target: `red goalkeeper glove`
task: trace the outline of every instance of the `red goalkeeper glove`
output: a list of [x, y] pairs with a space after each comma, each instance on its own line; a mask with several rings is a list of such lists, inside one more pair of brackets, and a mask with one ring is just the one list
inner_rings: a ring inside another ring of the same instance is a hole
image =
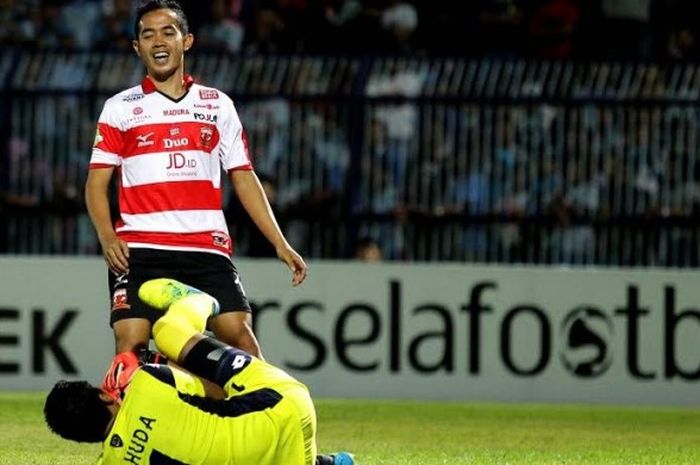
[[102, 388], [109, 396], [113, 398], [119, 403], [123, 400], [126, 388], [131, 380], [134, 373], [141, 365], [140, 360], [134, 352], [123, 352], [115, 356], [103, 379]]
[[167, 363], [167, 358], [161, 354], [147, 349], [142, 349], [137, 352], [123, 352], [115, 356], [103, 379], [102, 389], [119, 403], [123, 400], [127, 388], [136, 370], [144, 364], [151, 363], [158, 363], [163, 364]]

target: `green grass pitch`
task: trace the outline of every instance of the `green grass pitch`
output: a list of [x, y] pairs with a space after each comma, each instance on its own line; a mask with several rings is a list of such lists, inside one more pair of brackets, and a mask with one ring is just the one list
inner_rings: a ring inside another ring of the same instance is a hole
[[[316, 400], [319, 423], [318, 443], [321, 451], [349, 450], [355, 453], [358, 465], [496, 465], [618, 465], [656, 464], [661, 465], [700, 464], [700, 409], [545, 405], [445, 403], [408, 401], [338, 400]], [[0, 465], [74, 465], [93, 464], [98, 453], [98, 446], [75, 444], [51, 435], [44, 425], [42, 415], [43, 395], [35, 393], [17, 394], [0, 392]]]

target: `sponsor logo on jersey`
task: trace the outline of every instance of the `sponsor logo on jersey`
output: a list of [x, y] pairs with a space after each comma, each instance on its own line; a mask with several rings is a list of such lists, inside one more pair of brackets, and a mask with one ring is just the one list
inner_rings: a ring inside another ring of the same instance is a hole
[[178, 147], [183, 147], [188, 145], [190, 140], [186, 137], [176, 139], [168, 138], [163, 139], [163, 145], [165, 149], [168, 149]]
[[136, 115], [141, 115], [139, 114], [143, 113], [143, 108], [141, 107], [135, 107], [132, 111], [133, 114]]
[[174, 127], [169, 130], [169, 133], [172, 138], [173, 137], [178, 136], [180, 133], [180, 128], [178, 127]]
[[211, 149], [211, 145], [213, 137], [214, 130], [211, 126], [203, 125], [200, 129], [200, 134], [199, 147], [203, 149], [207, 150]]
[[219, 97], [218, 91], [214, 89], [200, 89], [199, 91], [200, 99], [204, 100], [211, 99], [218, 99]]
[[128, 302], [128, 297], [126, 288], [116, 289], [113, 294], [112, 301], [112, 311], [124, 309], [130, 309], [131, 305]]
[[[187, 158], [184, 154], [177, 152], [179, 153], [170, 153], [168, 156], [168, 163], [165, 170], [170, 170], [191, 169], [197, 167], [197, 160], [193, 158]], [[167, 174], [170, 176], [192, 175], [196, 175], [196, 171], [193, 172], [172, 174]]]
[[138, 123], [142, 122], [151, 118], [151, 115], [147, 114], [141, 114], [139, 115], [133, 116], [126, 119], [126, 124]]
[[121, 101], [127, 102], [131, 102], [139, 100], [145, 97], [143, 93], [135, 93], [137, 94], [132, 94], [124, 96]]
[[172, 116], [189, 115], [190, 113], [188, 109], [184, 108], [176, 108], [178, 109], [173, 109], [163, 110], [163, 115], [166, 116]]
[[212, 232], [212, 241], [215, 246], [227, 249], [229, 248], [230, 240], [229, 236], [222, 232]]
[[203, 104], [199, 103], [195, 103], [194, 106], [196, 108], [200, 108], [204, 109], [211, 110], [219, 109], [221, 107], [218, 105], [214, 105], [210, 103]]
[[94, 137], [94, 142], [93, 146], [96, 146], [104, 140], [104, 139], [100, 132], [99, 127], [96, 130], [95, 139]]
[[155, 141], [150, 139], [154, 134], [154, 132], [149, 132], [151, 133], [137, 135], [136, 137], [139, 142], [138, 141], [137, 147], [141, 147], [154, 145]]
[[205, 121], [215, 123], [217, 120], [217, 115], [198, 113], [194, 113], [193, 115], [195, 120], [201, 121]]

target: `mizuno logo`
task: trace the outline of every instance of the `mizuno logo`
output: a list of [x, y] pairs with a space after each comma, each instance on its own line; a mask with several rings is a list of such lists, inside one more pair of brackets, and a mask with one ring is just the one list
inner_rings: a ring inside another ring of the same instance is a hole
[[128, 273], [122, 273], [124, 274], [117, 275], [113, 286], [115, 289], [120, 286], [122, 286], [128, 283]]
[[152, 145], [155, 143], [154, 141], [149, 139], [154, 135], [154, 132], [149, 132], [151, 133], [137, 135], [136, 138], [139, 142], [138, 141], [137, 147], [142, 147]]

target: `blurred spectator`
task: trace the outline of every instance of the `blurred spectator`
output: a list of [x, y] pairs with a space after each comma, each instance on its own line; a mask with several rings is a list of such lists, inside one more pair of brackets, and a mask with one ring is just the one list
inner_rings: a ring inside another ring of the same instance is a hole
[[69, 30], [75, 41], [75, 47], [82, 50], [87, 50], [94, 46], [94, 31], [97, 26], [101, 24], [101, 0], [70, 0], [64, 2], [61, 15], [61, 19]]
[[9, 45], [29, 45], [31, 40], [35, 39], [35, 26], [30, 17], [30, 10], [29, 6], [16, 0], [0, 0], [0, 45], [6, 46]]
[[[382, 63], [389, 66], [378, 66], [373, 74], [369, 78], [366, 89], [367, 95], [371, 97], [414, 97], [420, 94], [425, 78], [425, 71], [406, 60], [387, 60]], [[410, 103], [380, 105], [377, 110], [376, 118], [384, 123], [388, 130], [388, 136], [390, 140], [408, 140], [414, 136], [417, 119], [417, 111], [415, 105]]]
[[201, 48], [217, 51], [223, 51], [236, 54], [241, 51], [244, 37], [244, 26], [236, 19], [232, 15], [230, 0], [213, 0], [211, 6], [211, 18], [209, 22], [201, 26], [196, 36], [198, 44]]
[[287, 27], [278, 11], [271, 7], [260, 7], [253, 12], [252, 29], [245, 28], [250, 32], [245, 35], [245, 48], [248, 53], [276, 53], [292, 51], [290, 44], [285, 44], [285, 39], [288, 32]]
[[531, 46], [530, 51], [533, 56], [558, 59], [570, 58], [572, 54], [574, 35], [580, 19], [580, 11], [577, 0], [539, 0], [533, 2], [527, 21], [527, 30]]
[[264, 100], [254, 101], [242, 106], [240, 111], [241, 119], [245, 125], [249, 139], [249, 153], [254, 154], [253, 162], [257, 172], [275, 178], [279, 177], [281, 171], [289, 164], [290, 140], [290, 109], [289, 102], [282, 98], [274, 98]]
[[523, 37], [523, 22], [524, 12], [523, 8], [524, 0], [478, 0], [478, 40], [483, 51], [488, 55], [516, 55], [522, 53]]
[[358, 240], [355, 253], [355, 258], [360, 261], [374, 263], [383, 261], [383, 253], [380, 244], [375, 240], [370, 237], [363, 237]]
[[[284, 26], [283, 50], [295, 53], [303, 53], [308, 46], [308, 43], [319, 20], [315, 6], [321, 0], [275, 0], [275, 9], [278, 13]], [[328, 40], [325, 36], [322, 40]]]
[[602, 32], [603, 42], [609, 58], [649, 58], [651, 53], [651, 29], [649, 24], [651, 0], [601, 0], [603, 17]]
[[327, 0], [325, 6], [325, 17], [330, 24], [336, 27], [342, 27], [350, 23], [358, 17], [362, 10], [362, 4], [357, 0]]
[[410, 3], [404, 0], [387, 0], [388, 4], [381, 14], [381, 24], [387, 34], [387, 47], [386, 51], [392, 53], [409, 53], [414, 49], [412, 41], [412, 37], [418, 25], [418, 13], [415, 7]]
[[75, 36], [67, 24], [63, 17], [63, 12], [62, 8], [63, 2], [59, 0], [44, 0], [39, 7], [38, 13], [35, 17], [35, 35], [36, 45], [41, 48], [58, 48], [71, 49], [75, 47], [76, 43]]
[[364, 30], [362, 22], [363, 7], [361, 2], [357, 0], [325, 0], [323, 3], [323, 27], [322, 34], [328, 39], [324, 40], [319, 38], [319, 43], [324, 45], [320, 48], [326, 53], [349, 53], [364, 52], [368, 49], [359, 48], [367, 42], [361, 38], [364, 33], [372, 34], [370, 30]]
[[130, 0], [113, 0], [111, 11], [106, 14], [102, 17], [101, 21], [96, 24], [93, 32], [94, 38], [94, 46], [99, 49], [104, 50], [111, 50], [132, 51], [132, 40], [134, 35], [133, 26], [132, 5]]

